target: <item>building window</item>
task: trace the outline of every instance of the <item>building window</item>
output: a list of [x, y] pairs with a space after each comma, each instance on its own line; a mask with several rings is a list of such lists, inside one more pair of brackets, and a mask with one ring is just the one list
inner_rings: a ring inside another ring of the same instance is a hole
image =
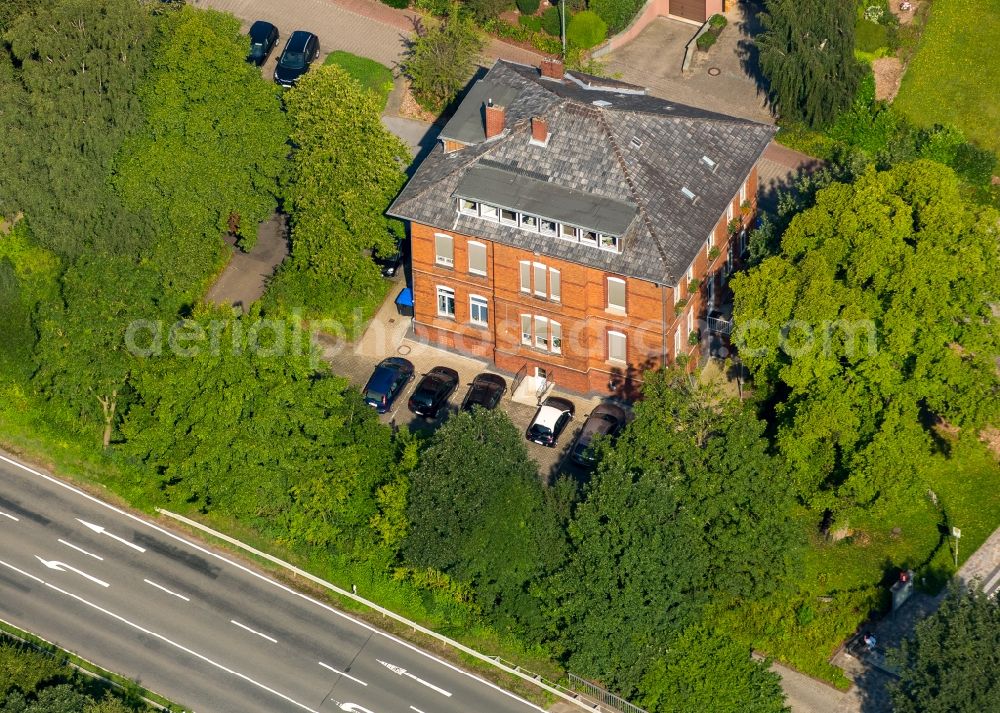
[[520, 315], [521, 323], [521, 340], [522, 344], [530, 345], [532, 344], [531, 315]]
[[466, 199], [460, 199], [460, 212], [465, 214], [474, 215], [478, 215], [479, 211], [479, 205], [477, 202]]
[[470, 295], [470, 321], [474, 324], [484, 326], [488, 326], [488, 303], [486, 299], [478, 295]]
[[453, 318], [455, 317], [455, 293], [453, 289], [443, 286], [437, 286], [437, 308], [439, 316]]
[[557, 225], [554, 221], [550, 221], [545, 219], [540, 219], [539, 224], [539, 231], [542, 235], [553, 236], [557, 236]]
[[561, 354], [561, 325], [556, 322], [550, 322], [551, 344], [550, 349], [553, 353]]
[[531, 263], [528, 261], [519, 261], [520, 287], [520, 291], [530, 293], [531, 291]]
[[549, 291], [550, 299], [555, 302], [561, 301], [561, 275], [559, 270], [549, 268]]
[[706, 242], [706, 256], [708, 256], [713, 246], [714, 231], [709, 233]]
[[687, 317], [687, 331], [689, 335], [694, 331], [694, 312], [693, 308], [688, 310]]
[[514, 211], [506, 209], [500, 209], [500, 222], [503, 224], [516, 226], [518, 223], [518, 214]]
[[598, 234], [601, 249], [609, 250], [617, 252], [619, 250], [618, 245], [618, 237], [602, 234]]
[[473, 274], [485, 276], [487, 273], [487, 252], [486, 245], [478, 242], [470, 241], [468, 247], [469, 272]]
[[497, 207], [485, 204], [481, 204], [480, 211], [480, 216], [486, 219], [494, 220], [494, 221], [498, 219], [499, 211]]
[[714, 305], [715, 294], [715, 287], [716, 275], [712, 274], [707, 277], [706, 282], [708, 307], [710, 311]]
[[745, 181], [740, 188], [739, 199], [742, 209], [742, 205], [747, 199], [747, 186]]
[[579, 240], [579, 229], [573, 226], [565, 224], [559, 224], [560, 237], [572, 240]]
[[607, 309], [610, 310], [624, 313], [626, 309], [626, 298], [625, 281], [618, 278], [610, 277], [607, 280]]
[[549, 345], [548, 330], [549, 322], [545, 317], [535, 316], [534, 320], [535, 334], [535, 346], [539, 349], [548, 350]]
[[608, 347], [608, 360], [611, 361], [624, 363], [627, 361], [626, 352], [626, 334], [615, 331], [610, 331], [607, 333]]
[[732, 221], [734, 215], [734, 211], [732, 202], [731, 200], [727, 207], [726, 214], [726, 218], [727, 222]]
[[682, 332], [679, 325], [675, 332], [674, 339], [674, 355], [675, 361], [681, 355], [682, 351]]
[[454, 263], [454, 242], [451, 236], [443, 234], [435, 234], [436, 263], [443, 266], [453, 267]]
[[534, 295], [545, 298], [547, 294], [546, 287], [546, 274], [547, 270], [545, 265], [538, 263], [533, 263], [534, 283]]
[[597, 233], [593, 231], [580, 231], [580, 239], [583, 243], [594, 246], [598, 246], [598, 240]]
[[523, 229], [535, 232], [538, 228], [538, 219], [536, 216], [526, 215], [521, 215], [520, 225]]
[[686, 286], [685, 284], [686, 290], [688, 285], [694, 278], [694, 268], [693, 263], [687, 268], [686, 274]]

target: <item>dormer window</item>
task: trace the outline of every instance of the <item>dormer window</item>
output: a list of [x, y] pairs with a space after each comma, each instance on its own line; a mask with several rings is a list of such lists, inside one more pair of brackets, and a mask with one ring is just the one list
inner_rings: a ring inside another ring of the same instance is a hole
[[518, 225], [518, 214], [514, 211], [506, 209], [500, 209], [500, 221], [502, 224], [515, 226]]
[[522, 214], [520, 224], [523, 229], [534, 232], [538, 230], [538, 218], [534, 216]]
[[542, 235], [555, 236], [558, 234], [557, 229], [557, 223], [555, 222], [544, 219], [540, 219], [539, 224], [539, 231]]
[[479, 205], [477, 202], [465, 199], [460, 199], [460, 212], [469, 215], [479, 215]]
[[618, 252], [619, 248], [619, 237], [602, 234], [598, 234], [599, 241], [601, 249]]
[[580, 238], [581, 242], [586, 244], [595, 246], [598, 245], [598, 239], [596, 231], [584, 231], [580, 231]]
[[499, 211], [497, 207], [485, 204], [481, 204], [481, 212], [480, 214], [483, 218], [496, 221], [498, 219]]
[[579, 229], [574, 226], [564, 224], [560, 224], [559, 229], [559, 233], [560, 237], [572, 240], [577, 240], [579, 236]]

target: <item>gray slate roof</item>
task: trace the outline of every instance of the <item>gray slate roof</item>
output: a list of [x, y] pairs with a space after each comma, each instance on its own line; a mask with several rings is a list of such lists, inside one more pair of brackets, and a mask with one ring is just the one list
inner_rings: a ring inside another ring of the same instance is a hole
[[[500, 61], [472, 88], [441, 135], [470, 145], [445, 154], [441, 143], [428, 154], [388, 211], [389, 215], [447, 230], [473, 235], [610, 272], [669, 285], [676, 285], [775, 133], [774, 127], [647, 96], [641, 88], [568, 71], [563, 81], [541, 77], [537, 68]], [[602, 222], [609, 234], [624, 234], [623, 249], [619, 254], [458, 213], [458, 195], [602, 230], [580, 219], [582, 213]], [[485, 139], [482, 105], [490, 99], [506, 108], [505, 132], [489, 141]], [[537, 115], [547, 120], [550, 137], [546, 146], [530, 143], [530, 118]], [[680, 189], [687, 188], [697, 196], [692, 202]], [[701, 160], [704, 155], [716, 163], [713, 167]]]

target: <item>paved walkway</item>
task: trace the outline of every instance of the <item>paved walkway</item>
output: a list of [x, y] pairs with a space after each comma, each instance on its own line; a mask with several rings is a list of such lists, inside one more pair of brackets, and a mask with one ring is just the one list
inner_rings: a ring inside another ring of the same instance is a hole
[[223, 305], [231, 305], [242, 308], [244, 312], [263, 295], [267, 281], [288, 253], [288, 239], [286, 222], [282, 216], [275, 215], [259, 226], [257, 243], [249, 253], [244, 253], [236, 247], [228, 264], [219, 277], [206, 294], [205, 301]]
[[[230, 12], [243, 21], [246, 26], [258, 19], [270, 21], [278, 27], [283, 41], [296, 29], [307, 29], [318, 35], [323, 52], [341, 50], [373, 59], [395, 69], [402, 58], [407, 38], [411, 35], [419, 15], [411, 11], [394, 9], [376, 0], [189, 0], [190, 4]], [[498, 58], [527, 64], [538, 64], [544, 55], [491, 38], [483, 53], [482, 61], [489, 66]]]

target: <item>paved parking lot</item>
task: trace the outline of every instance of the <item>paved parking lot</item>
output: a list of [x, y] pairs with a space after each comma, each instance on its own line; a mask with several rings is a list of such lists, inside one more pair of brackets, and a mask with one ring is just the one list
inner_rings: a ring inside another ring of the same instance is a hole
[[[347, 378], [358, 387], [364, 387], [376, 364], [387, 356], [401, 356], [411, 361], [415, 368], [415, 377], [395, 402], [392, 410], [380, 417], [385, 423], [415, 431], [430, 432], [458, 409], [475, 374], [486, 371], [499, 374], [507, 380], [508, 390], [501, 405], [519, 430], [525, 431], [537, 408], [537, 400], [532, 393], [512, 398], [511, 390], [513, 375], [497, 370], [491, 363], [434, 347], [412, 337], [410, 318], [399, 316], [393, 301], [404, 285], [403, 277], [399, 276], [394, 281], [387, 298], [358, 341], [349, 343], [327, 335], [320, 339], [324, 356], [334, 372]], [[590, 399], [555, 388], [551, 393], [571, 400], [576, 407], [574, 420], [560, 437], [555, 448], [547, 448], [525, 440], [529, 455], [538, 463], [540, 476], [547, 484], [562, 472], [583, 481], [587, 474], [570, 462], [566, 455], [578, 431], [591, 411], [601, 400], [596, 398]], [[445, 366], [455, 369], [460, 374], [460, 385], [449, 401], [448, 412], [434, 423], [413, 415], [408, 409], [406, 403], [420, 377], [435, 366]]]

